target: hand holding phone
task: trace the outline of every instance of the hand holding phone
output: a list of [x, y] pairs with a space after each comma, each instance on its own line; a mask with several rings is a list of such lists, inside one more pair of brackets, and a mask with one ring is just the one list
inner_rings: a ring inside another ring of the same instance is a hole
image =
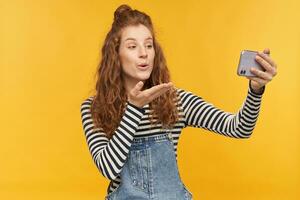
[[244, 76], [255, 77], [256, 75], [252, 73], [251, 72], [250, 70], [252, 67], [262, 71], [266, 71], [265, 70], [255, 59], [256, 54], [257, 56], [258, 51], [244, 50], [243, 50], [240, 55], [239, 66], [238, 64], [237, 74], [240, 76]]

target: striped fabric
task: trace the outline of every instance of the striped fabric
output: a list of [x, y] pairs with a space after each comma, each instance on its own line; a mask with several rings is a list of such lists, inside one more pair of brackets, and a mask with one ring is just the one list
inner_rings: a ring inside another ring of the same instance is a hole
[[142, 108], [137, 107], [130, 103], [126, 103], [125, 111], [121, 119], [119, 127], [116, 130], [111, 140], [108, 140], [103, 130], [94, 128], [90, 110], [93, 97], [86, 98], [81, 105], [81, 117], [85, 136], [88, 147], [93, 160], [102, 175], [111, 181], [107, 190], [107, 194], [111, 192], [120, 184], [121, 180], [119, 175], [126, 160], [132, 141], [134, 137], [141, 137], [159, 134], [162, 131], [168, 131], [172, 133], [176, 158], [177, 158], [177, 145], [182, 129], [189, 126], [202, 128], [228, 137], [245, 139], [250, 137], [254, 128], [258, 117], [263, 94], [257, 94], [251, 89], [249, 81], [249, 86], [246, 98], [240, 109], [236, 114], [223, 111], [219, 109], [212, 104], [207, 102], [202, 98], [192, 93], [182, 89], [176, 88], [178, 98], [176, 104], [178, 110], [179, 118], [173, 129], [167, 130], [163, 129], [161, 123], [154, 126], [150, 126], [149, 103]]

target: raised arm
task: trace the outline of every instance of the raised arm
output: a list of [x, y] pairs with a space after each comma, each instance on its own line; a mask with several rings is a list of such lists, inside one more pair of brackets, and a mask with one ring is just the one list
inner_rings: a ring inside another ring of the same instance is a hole
[[240, 109], [237, 114], [226, 112], [216, 107], [212, 104], [207, 102], [202, 98], [193, 94], [193, 93], [178, 89], [179, 96], [181, 100], [183, 112], [184, 112], [186, 126], [200, 127], [229, 137], [238, 138], [249, 138], [251, 135], [256, 123], [259, 113], [262, 97], [264, 91], [264, 87], [261, 94], [258, 94], [253, 91], [249, 84], [247, 96]]
[[95, 129], [91, 116], [91, 110], [90, 110], [93, 97], [90, 97], [84, 101], [81, 105], [81, 117], [86, 140], [90, 152], [94, 162], [99, 170], [103, 175], [105, 177], [111, 180], [115, 179], [120, 173], [128, 155], [131, 144], [138, 126], [142, 117], [144, 113], [144, 108], [140, 108], [128, 102], [127, 102], [126, 106], [125, 111], [121, 119], [119, 127], [116, 130], [112, 138], [109, 140], [106, 136], [102, 129]]

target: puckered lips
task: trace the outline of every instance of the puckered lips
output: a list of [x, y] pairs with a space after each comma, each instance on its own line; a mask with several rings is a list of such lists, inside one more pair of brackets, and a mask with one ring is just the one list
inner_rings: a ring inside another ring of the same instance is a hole
[[147, 70], [149, 67], [150, 66], [146, 63], [140, 63], [142, 64], [138, 64], [138, 68], [141, 70]]

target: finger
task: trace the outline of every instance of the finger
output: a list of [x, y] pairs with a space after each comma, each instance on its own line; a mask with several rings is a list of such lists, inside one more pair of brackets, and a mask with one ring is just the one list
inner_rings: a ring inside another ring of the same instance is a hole
[[165, 87], [161, 89], [156, 91], [155, 93], [148, 94], [147, 96], [149, 100], [150, 101], [151, 101], [156, 98], [160, 96], [170, 89], [172, 88], [169, 87]]
[[251, 73], [252, 73], [257, 76], [257, 77], [265, 80], [270, 81], [272, 80], [272, 77], [269, 73], [265, 72], [262, 71], [254, 68], [252, 68], [250, 69]]
[[151, 96], [164, 88], [170, 88], [172, 85], [171, 81], [170, 83], [165, 83], [154, 86], [149, 89], [148, 89], [144, 91], [145, 93], [143, 94], [150, 96]]
[[142, 81], [139, 81], [132, 90], [133, 95], [138, 95], [144, 84]]
[[167, 92], [167, 91], [171, 89], [172, 88], [164, 88], [159, 91], [153, 94], [150, 98], [151, 101], [156, 98], [162, 95]]
[[255, 60], [259, 62], [260, 65], [264, 67], [263, 68], [267, 71], [265, 72], [269, 74], [273, 77], [276, 76], [277, 72], [276, 64], [275, 66], [269, 65], [271, 64], [264, 59], [258, 56], [258, 57], [255, 58]]
[[247, 79], [258, 82], [262, 87], [264, 85], [268, 82], [266, 80], [256, 77], [246, 77]]
[[272, 67], [277, 68], [276, 63], [272, 60], [270, 56], [265, 54], [265, 53], [258, 52], [258, 55], [264, 59], [269, 63], [270, 63]]
[[161, 85], [157, 85], [150, 88], [144, 91], [144, 94], [147, 96], [151, 96], [156, 93], [156, 92], [161, 90], [166, 87], [166, 84], [159, 84]]
[[264, 69], [272, 74], [274, 74], [274, 69], [276, 68], [273, 68], [269, 62], [268, 62], [263, 58], [259, 56], [257, 56], [256, 55], [255, 60], [259, 62], [259, 63]]

